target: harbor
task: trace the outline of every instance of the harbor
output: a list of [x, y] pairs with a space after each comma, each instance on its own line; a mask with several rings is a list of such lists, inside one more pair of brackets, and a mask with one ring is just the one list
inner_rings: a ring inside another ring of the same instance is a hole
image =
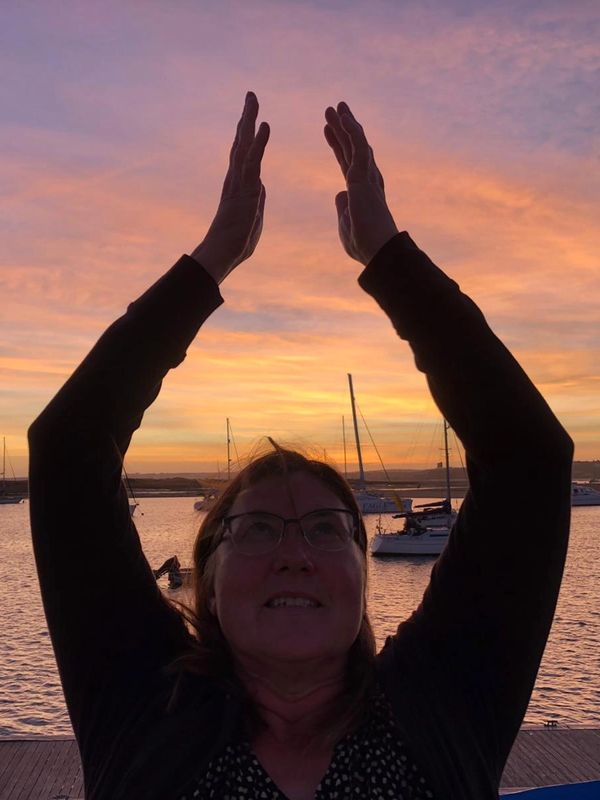
[[[600, 780], [600, 735], [597, 688], [600, 683], [597, 655], [600, 627], [598, 566], [600, 559], [598, 532], [600, 506], [573, 508], [569, 554], [555, 620], [526, 717], [503, 774], [502, 787], [505, 792], [564, 783]], [[77, 747], [73, 738], [41, 606], [30, 540], [27, 503], [3, 507], [6, 535], [0, 543], [0, 602], [7, 611], [5, 621], [6, 673], [0, 680], [3, 695], [0, 725], [0, 799], [9, 800], [83, 800], [83, 780]], [[370, 560], [370, 605], [378, 647], [417, 606], [428, 582], [433, 559], [394, 558]], [[184, 563], [188, 563], [198, 524], [198, 512], [193, 511], [193, 497], [154, 498], [140, 498], [140, 517], [135, 519], [149, 564], [157, 566], [176, 552]], [[380, 520], [376, 514], [366, 517], [368, 536], [373, 538]], [[388, 527], [398, 523], [392, 515], [382, 515], [381, 522]], [[161, 588], [171, 597], [165, 579], [161, 579]]]
[[[538, 726], [525, 726], [519, 733], [508, 760], [501, 782], [502, 793], [550, 785], [600, 780], [600, 729], [584, 727], [546, 728]], [[0, 797], [4, 800], [84, 800], [82, 769], [75, 738], [65, 736], [31, 737], [0, 737]]]

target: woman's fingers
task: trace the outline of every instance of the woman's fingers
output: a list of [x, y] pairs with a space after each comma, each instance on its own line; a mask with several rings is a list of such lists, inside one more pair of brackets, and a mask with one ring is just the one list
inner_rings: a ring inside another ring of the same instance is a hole
[[232, 146], [230, 151], [229, 164], [229, 168], [233, 169], [236, 157], [239, 147], [242, 125], [246, 111], [247, 105], [247, 96], [243, 108], [242, 115], [239, 120], [236, 128], [236, 132]]
[[328, 107], [325, 112], [325, 116], [326, 120], [338, 142], [341, 151], [348, 166], [350, 165], [352, 153], [351, 143], [348, 134], [344, 130], [341, 125], [340, 117], [337, 111], [332, 107]]
[[324, 134], [327, 142], [332, 149], [341, 169], [342, 173], [345, 179], [349, 166], [349, 165], [345, 157], [339, 141], [328, 123], [324, 128]]
[[370, 160], [370, 148], [362, 127], [350, 113], [343, 113], [340, 119], [342, 127], [348, 135], [351, 143], [352, 151], [351, 167], [358, 172], [351, 177], [365, 178], [367, 176]]
[[243, 161], [246, 154], [254, 139], [255, 133], [255, 124], [258, 113], [259, 106], [257, 98], [252, 92], [248, 92], [246, 96], [243, 112], [237, 126], [235, 138], [230, 153], [230, 168], [238, 168]]
[[260, 177], [260, 169], [262, 157], [270, 135], [269, 125], [265, 122], [261, 123], [258, 131], [255, 135], [255, 126], [259, 108], [257, 97], [253, 92], [247, 92], [243, 112], [237, 126], [235, 138], [230, 152], [229, 167], [224, 183], [222, 197], [230, 196], [241, 188], [250, 188], [257, 184]]
[[240, 120], [237, 137], [237, 143], [234, 149], [232, 161], [232, 168], [234, 173], [241, 174], [246, 158], [248, 152], [255, 138], [255, 124], [258, 113], [258, 102], [254, 94], [248, 93], [246, 100], [244, 111]]
[[333, 150], [345, 178], [351, 165], [355, 167], [353, 179], [357, 177], [357, 170], [361, 170], [364, 176], [366, 170], [372, 170], [374, 179], [384, 191], [384, 184], [383, 177], [375, 162], [373, 151], [367, 140], [362, 127], [352, 112], [347, 103], [340, 101], [335, 109], [329, 106], [325, 113], [328, 122], [324, 130], [325, 138]]
[[267, 122], [262, 122], [255, 137], [248, 150], [243, 168], [243, 174], [242, 178], [244, 186], [250, 188], [258, 184], [260, 178], [261, 166], [262, 160], [266, 146], [270, 136], [270, 128]]

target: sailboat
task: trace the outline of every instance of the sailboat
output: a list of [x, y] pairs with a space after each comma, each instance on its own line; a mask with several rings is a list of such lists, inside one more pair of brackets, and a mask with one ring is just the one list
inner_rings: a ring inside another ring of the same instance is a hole
[[593, 488], [592, 486], [576, 482], [572, 482], [571, 487], [571, 506], [591, 506], [600, 505], [600, 492]]
[[128, 493], [129, 501], [129, 508], [130, 516], [133, 517], [139, 505], [136, 498], [127, 473], [123, 464], [122, 470], [123, 476], [123, 480], [127, 489]]
[[353, 387], [352, 374], [347, 374], [348, 378], [357, 453], [359, 469], [359, 487], [353, 491], [361, 514], [377, 514], [398, 512], [401, 508], [404, 512], [411, 512], [412, 500], [408, 499], [397, 500], [383, 496], [367, 490], [363, 465]]
[[[200, 499], [194, 502], [194, 510], [199, 511], [206, 511], [213, 505], [220, 495], [223, 490], [216, 488], [208, 488], [200, 498]], [[226, 432], [227, 454], [227, 481], [231, 481], [231, 444], [232, 432], [229, 418], [226, 418]]]
[[24, 499], [24, 497], [20, 495], [7, 494], [6, 467], [6, 441], [4, 436], [3, 438], [3, 448], [2, 471], [2, 480], [0, 488], [0, 504], [4, 505], [7, 504], [20, 504]]
[[446, 498], [441, 501], [414, 507], [423, 510], [396, 515], [405, 519], [405, 524], [402, 530], [388, 533], [379, 528], [371, 543], [371, 555], [439, 555], [444, 548], [457, 515], [456, 511], [452, 509], [448, 438], [448, 422], [444, 419], [444, 437], [446, 484]]

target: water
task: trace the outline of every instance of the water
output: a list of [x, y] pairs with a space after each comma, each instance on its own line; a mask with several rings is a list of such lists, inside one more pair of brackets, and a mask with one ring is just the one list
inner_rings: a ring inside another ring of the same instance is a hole
[[[29, 532], [28, 507], [26, 503], [18, 506], [0, 506], [0, 608], [2, 612], [2, 637], [0, 641], [0, 734], [72, 735], [72, 731], [64, 703], [41, 603]], [[600, 718], [600, 507], [581, 507], [572, 509], [571, 544], [555, 620], [526, 718], [527, 722], [540, 723], [551, 718], [565, 724], [598, 725]], [[370, 559], [370, 612], [379, 645], [417, 605], [428, 581], [433, 559]], [[169, 556], [177, 554], [183, 564], [187, 563], [200, 517], [193, 509], [193, 498], [142, 499], [135, 517], [145, 552], [152, 566], [157, 567]], [[366, 517], [369, 534], [374, 533], [377, 517]]]

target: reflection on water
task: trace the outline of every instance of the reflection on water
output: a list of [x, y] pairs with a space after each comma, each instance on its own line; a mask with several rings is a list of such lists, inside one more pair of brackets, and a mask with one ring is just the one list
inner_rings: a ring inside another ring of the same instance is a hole
[[[65, 708], [55, 663], [42, 609], [29, 534], [28, 507], [27, 503], [17, 506], [0, 506], [0, 607], [3, 613], [0, 647], [0, 735], [21, 734], [71, 734], [72, 730]], [[529, 723], [555, 719], [562, 723], [597, 725], [600, 715], [600, 507], [582, 507], [572, 509], [571, 543], [555, 620], [526, 718]], [[370, 558], [369, 608], [379, 645], [417, 605], [427, 584], [434, 558]], [[193, 510], [193, 498], [142, 499], [135, 519], [149, 563], [156, 568], [169, 556], [177, 553], [183, 565], [188, 563], [195, 534], [201, 515]], [[367, 516], [367, 528], [370, 535], [375, 532], [376, 518]], [[396, 522], [386, 516], [383, 522], [390, 527]]]

